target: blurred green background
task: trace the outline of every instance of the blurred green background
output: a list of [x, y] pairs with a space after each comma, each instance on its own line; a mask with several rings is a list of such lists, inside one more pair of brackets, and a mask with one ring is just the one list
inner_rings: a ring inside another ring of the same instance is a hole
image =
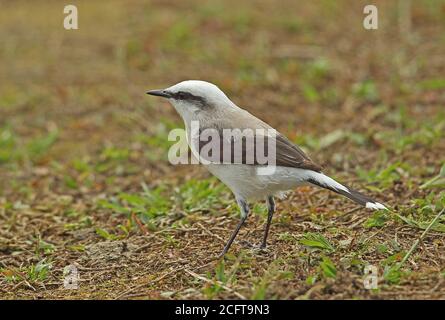
[[[337, 288], [343, 295], [328, 290], [315, 293], [315, 297], [370, 297], [371, 293], [342, 287], [357, 277], [364, 262], [391, 266], [418, 235], [414, 230], [403, 233], [407, 225], [417, 230], [431, 220], [443, 200], [445, 142], [445, 0], [409, 0], [372, 1], [378, 8], [378, 30], [363, 29], [363, 8], [369, 1], [231, 1], [68, 1], [78, 7], [79, 30], [63, 29], [65, 1], [0, 1], [0, 262], [0, 282], [11, 297], [66, 297], [66, 293], [42, 289], [39, 285], [58, 281], [67, 260], [84, 259], [84, 249], [99, 242], [139, 241], [138, 236], [157, 230], [151, 255], [127, 270], [159, 277], [180, 256], [190, 262], [208, 257], [208, 249], [218, 251], [219, 241], [201, 240], [192, 258], [187, 250], [189, 233], [176, 230], [177, 223], [187, 225], [199, 221], [222, 239], [230, 226], [213, 230], [220, 222], [228, 224], [236, 222], [237, 212], [228, 190], [196, 166], [170, 166], [167, 160], [169, 130], [183, 125], [173, 109], [165, 102], [145, 96], [145, 90], [166, 87], [186, 79], [201, 79], [217, 84], [236, 103], [277, 128], [309, 152], [313, 159], [330, 169], [326, 172], [347, 182], [356, 184], [397, 210], [405, 220], [392, 216], [373, 216], [363, 224], [339, 222], [354, 206], [339, 197], [302, 190], [281, 204], [280, 218], [271, 241], [284, 259], [248, 260], [250, 274], [239, 275], [239, 283], [224, 277], [224, 265], [209, 276], [227, 281], [248, 298], [296, 298], [308, 291], [317, 279], [333, 278], [322, 271], [334, 263], [342, 276]], [[148, 296], [158, 298], [175, 286], [178, 297], [235, 297], [232, 293], [208, 285], [201, 288], [184, 275], [149, 290]], [[314, 258], [293, 243], [289, 232], [297, 232], [318, 230], [339, 248], [328, 260], [317, 253]], [[86, 283], [80, 297], [115, 297], [134, 281], [114, 274], [115, 282]], [[416, 271], [429, 284], [435, 284], [445, 268], [444, 260], [428, 261], [428, 252], [418, 255]], [[403, 287], [390, 287], [378, 297], [423, 296]], [[260, 231], [264, 218], [264, 210], [255, 206], [255, 225]], [[438, 236], [428, 244], [443, 253], [443, 237]], [[340, 246], [344, 238], [353, 237], [360, 248]], [[153, 260], [166, 262], [162, 268], [149, 265]], [[391, 237], [401, 230], [404, 235], [395, 242]], [[292, 272], [294, 278], [281, 278], [281, 272]], [[443, 220], [435, 232], [444, 232]], [[344, 256], [354, 262], [343, 266]], [[415, 279], [407, 282], [417, 290]], [[85, 266], [96, 266], [88, 259]]]

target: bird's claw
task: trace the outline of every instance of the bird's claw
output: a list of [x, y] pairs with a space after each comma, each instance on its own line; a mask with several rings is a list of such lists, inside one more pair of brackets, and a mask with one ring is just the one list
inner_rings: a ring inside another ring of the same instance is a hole
[[267, 250], [266, 244], [262, 243], [258, 244], [253, 244], [247, 241], [242, 241], [240, 244], [245, 248], [246, 248], [250, 249], [254, 251], [266, 252]]

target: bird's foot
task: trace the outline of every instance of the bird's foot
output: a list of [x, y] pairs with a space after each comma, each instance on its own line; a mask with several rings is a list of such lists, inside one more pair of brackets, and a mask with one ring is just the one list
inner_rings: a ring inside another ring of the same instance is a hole
[[262, 243], [258, 245], [257, 248], [259, 251], [264, 253], [268, 252], [268, 248], [267, 248], [266, 244]]
[[216, 260], [220, 260], [223, 259], [227, 252], [227, 251], [225, 248], [222, 252], [215, 257]]
[[239, 243], [245, 248], [246, 248], [250, 249], [256, 252], [259, 252], [264, 253], [268, 251], [266, 245], [263, 243], [257, 244], [253, 244], [247, 241], [243, 241]]
[[254, 249], [256, 246], [257, 248], [257, 245], [244, 240], [243, 240], [239, 242], [240, 244], [243, 248]]

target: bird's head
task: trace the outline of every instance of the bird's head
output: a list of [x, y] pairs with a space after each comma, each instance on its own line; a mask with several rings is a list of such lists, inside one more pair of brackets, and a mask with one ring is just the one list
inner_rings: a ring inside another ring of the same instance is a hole
[[215, 85], [205, 81], [195, 80], [187, 80], [165, 89], [147, 91], [146, 94], [167, 98], [170, 102], [184, 119], [193, 119], [200, 114], [207, 114], [223, 112], [225, 108], [233, 107], [234, 105], [224, 93]]

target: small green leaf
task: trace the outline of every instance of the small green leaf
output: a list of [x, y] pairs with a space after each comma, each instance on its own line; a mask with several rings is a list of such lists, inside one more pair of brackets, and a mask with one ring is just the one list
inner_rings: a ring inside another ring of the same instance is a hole
[[377, 211], [369, 218], [364, 222], [363, 226], [366, 228], [380, 227], [384, 226], [384, 225], [387, 220], [388, 219], [385, 211]]
[[253, 294], [251, 298], [253, 300], [263, 300], [266, 298], [266, 294], [268, 285], [268, 282], [264, 279], [263, 279], [254, 287], [254, 291]]
[[445, 185], [445, 163], [441, 168], [439, 174], [434, 177], [426, 182], [422, 185], [420, 187], [421, 189], [439, 187], [444, 187]]
[[319, 234], [315, 233], [311, 233], [309, 232], [308, 234], [307, 232], [299, 242], [303, 245], [308, 247], [313, 248], [330, 251], [335, 251], [335, 247], [331, 244], [329, 242], [326, 238]]
[[306, 284], [310, 285], [314, 285], [316, 283], [317, 279], [317, 275], [311, 275], [307, 277], [305, 283], [306, 281]]
[[421, 81], [418, 85], [419, 87], [420, 88], [424, 90], [440, 90], [445, 88], [445, 79], [441, 78], [432, 78], [434, 79], [429, 79]]
[[335, 266], [332, 261], [328, 258], [323, 256], [322, 261], [320, 264], [320, 268], [322, 272], [323, 275], [328, 278], [335, 278], [337, 273], [337, 270]]
[[115, 240], [119, 238], [119, 237], [109, 233], [109, 232], [104, 229], [98, 228], [96, 228], [96, 234], [97, 234], [103, 238], [107, 240]]
[[[421, 221], [417, 221], [411, 218], [402, 216], [398, 214], [395, 215], [407, 224], [413, 227], [424, 230], [427, 228], [430, 223], [430, 222]], [[436, 224], [431, 227], [432, 230], [440, 232], [445, 232], [445, 225], [440, 223], [434, 223]]]
[[400, 282], [402, 275], [402, 271], [396, 266], [398, 265], [393, 265], [395, 266], [387, 267], [385, 268], [383, 276], [386, 281], [391, 284], [397, 284]]

